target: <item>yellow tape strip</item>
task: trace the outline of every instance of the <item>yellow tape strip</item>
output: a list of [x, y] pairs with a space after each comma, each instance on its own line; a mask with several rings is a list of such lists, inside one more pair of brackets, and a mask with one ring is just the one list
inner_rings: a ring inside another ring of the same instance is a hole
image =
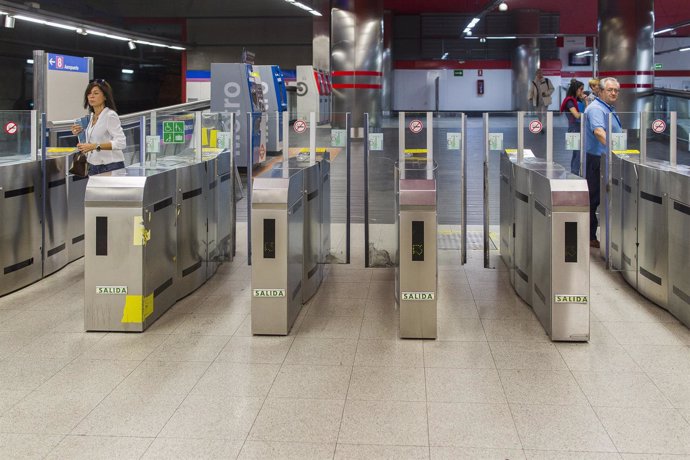
[[46, 150], [49, 153], [69, 153], [75, 151], [76, 147], [47, 147]]
[[[326, 148], [316, 148], [315, 151], [317, 153], [324, 153], [328, 151], [328, 149]], [[311, 149], [307, 148], [302, 148], [298, 151], [301, 153], [309, 153]]]
[[212, 148], [217, 148], [217, 138], [218, 130], [216, 129], [211, 129], [210, 132], [209, 146]]
[[202, 146], [208, 146], [209, 144], [209, 128], [202, 128]]
[[153, 297], [153, 293], [145, 297], [141, 295], [127, 295], [125, 301], [121, 323], [141, 323], [149, 316], [153, 313], [154, 306]]
[[404, 152], [405, 153], [415, 154], [422, 153], [426, 153], [429, 151], [426, 149], [405, 149]]
[[640, 154], [640, 151], [638, 150], [614, 150], [613, 153], [619, 155], [624, 154], [631, 155]]

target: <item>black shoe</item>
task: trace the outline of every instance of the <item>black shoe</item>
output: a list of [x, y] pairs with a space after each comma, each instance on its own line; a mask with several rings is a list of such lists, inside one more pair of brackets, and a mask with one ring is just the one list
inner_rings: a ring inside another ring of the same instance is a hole
[[598, 240], [594, 239], [595, 240], [590, 240], [590, 247], [593, 248], [600, 248], [600, 242]]

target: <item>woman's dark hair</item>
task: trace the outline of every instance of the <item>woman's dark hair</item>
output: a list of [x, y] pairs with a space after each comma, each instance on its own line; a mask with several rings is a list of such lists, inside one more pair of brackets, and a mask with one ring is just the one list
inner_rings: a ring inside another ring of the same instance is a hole
[[103, 92], [105, 100], [104, 103], [106, 107], [114, 111], [117, 111], [111, 87], [108, 82], [102, 79], [95, 79], [89, 83], [85, 91], [84, 96], [84, 108], [87, 108], [90, 112], [94, 112], [92, 108], [88, 103], [88, 96], [91, 91], [94, 87], [97, 87]]
[[577, 80], [573, 80], [570, 84], [567, 91], [566, 97], [573, 97], [577, 99], [577, 92], [580, 87], [584, 87], [584, 83], [581, 83], [583, 82]]

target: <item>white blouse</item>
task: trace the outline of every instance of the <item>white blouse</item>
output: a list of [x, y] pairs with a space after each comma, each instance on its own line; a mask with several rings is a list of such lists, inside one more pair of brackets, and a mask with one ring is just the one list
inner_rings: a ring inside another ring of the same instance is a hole
[[112, 146], [112, 150], [101, 150], [100, 152], [93, 150], [87, 154], [87, 159], [88, 163], [96, 165], [107, 164], [124, 161], [124, 156], [123, 151], [126, 146], [126, 139], [121, 124], [120, 120], [116, 112], [106, 107], [104, 108], [95, 124], [91, 121], [86, 129], [86, 143], [101, 144], [110, 142]]

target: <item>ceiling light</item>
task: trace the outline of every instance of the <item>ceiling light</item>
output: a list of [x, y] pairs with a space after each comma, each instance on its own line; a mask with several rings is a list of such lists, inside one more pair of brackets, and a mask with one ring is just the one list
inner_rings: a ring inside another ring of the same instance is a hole
[[168, 46], [168, 48], [176, 50], [180, 50], [182, 51], [187, 50], [185, 49], [187, 48], [178, 46], [174, 46], [170, 45], [172, 46]]
[[688, 51], [690, 51], [690, 47], [686, 47], [685, 48], [681, 48], [677, 51], [683, 52]]
[[506, 2], [501, 2], [498, 7], [499, 11], [500, 11], [504, 12], [508, 10], [508, 6]]
[[27, 59], [26, 62], [28, 64], [34, 64], [34, 60], [32, 59]]
[[85, 31], [89, 34], [90, 34], [102, 37], [109, 38], [122, 41], [130, 41], [130, 38], [125, 37], [118, 35], [111, 34], [94, 30], [88, 29]]
[[441, 58], [442, 60], [446, 60], [448, 57], [449, 53], [447, 52], [445, 52], [442, 56]]
[[315, 16], [322, 16], [322, 14], [317, 11], [312, 9], [308, 12]]
[[134, 70], [132, 69], [127, 69], [123, 68], [122, 70], [121, 68], [121, 73], [124, 74], [133, 74], [134, 72]]
[[515, 36], [494, 36], [492, 37], [486, 37], [487, 39], [506, 40], [510, 40], [518, 38]]
[[15, 27], [15, 19], [13, 16], [7, 15], [5, 18], [4, 25], [6, 28], [10, 28], [10, 29]]
[[667, 28], [654, 32], [654, 35], [658, 35], [666, 33], [671, 31], [675, 29], [673, 28]]
[[128, 43], [128, 48], [131, 50], [135, 50], [136, 48], [136, 44], [132, 41], [130, 40]]
[[80, 35], [84, 36], [88, 35], [88, 31], [87, 33], [86, 29], [79, 27], [80, 28], [76, 28], [75, 32]]
[[483, 37], [479, 39], [480, 43], [484, 43], [486, 42], [486, 38]]
[[585, 56], [593, 54], [591, 50], [586, 50], [584, 51], [583, 51], [576, 53], [576, 56]]

